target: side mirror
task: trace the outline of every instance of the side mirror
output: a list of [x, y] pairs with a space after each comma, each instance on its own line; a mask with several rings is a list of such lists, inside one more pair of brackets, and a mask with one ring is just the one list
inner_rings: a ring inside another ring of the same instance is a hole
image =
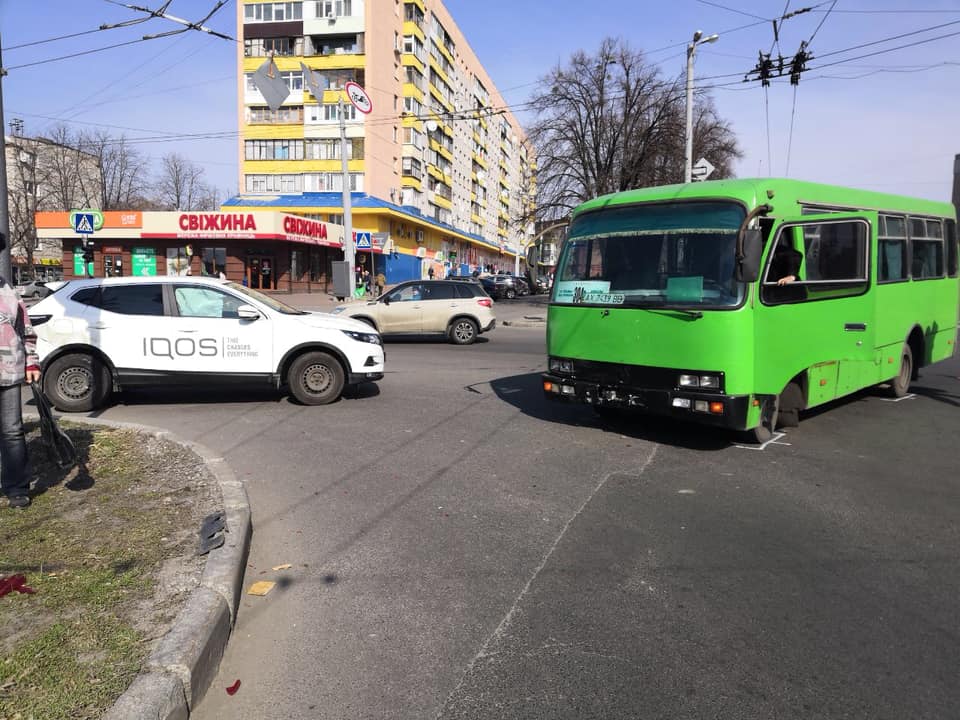
[[261, 314], [259, 310], [253, 306], [245, 304], [239, 306], [237, 309], [237, 314], [240, 320], [255, 320], [261, 317]]
[[381, 298], [381, 300], [385, 305], [389, 305], [391, 301], [390, 300], [390, 295], [386, 295]]
[[752, 282], [758, 279], [763, 244], [761, 231], [757, 229], [747, 229], [742, 231], [741, 241], [736, 260], [735, 275], [736, 280], [744, 282]]

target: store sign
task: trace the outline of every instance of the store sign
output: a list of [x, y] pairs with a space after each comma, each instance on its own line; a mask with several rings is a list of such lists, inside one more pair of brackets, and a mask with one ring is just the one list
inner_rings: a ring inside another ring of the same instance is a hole
[[226, 231], [257, 231], [254, 215], [250, 213], [225, 214], [221, 213], [187, 213], [180, 215], [178, 223], [181, 230], [190, 232], [205, 231], [221, 232]]
[[133, 247], [131, 253], [131, 262], [132, 274], [135, 276], [157, 276], [156, 263], [156, 253], [154, 248], [150, 247]]
[[326, 239], [328, 235], [327, 227], [326, 223], [292, 216], [285, 216], [283, 222], [283, 228], [285, 233], [319, 239]]

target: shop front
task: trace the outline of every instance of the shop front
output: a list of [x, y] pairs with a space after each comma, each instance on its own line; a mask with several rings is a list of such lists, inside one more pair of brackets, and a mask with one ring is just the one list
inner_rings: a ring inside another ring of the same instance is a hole
[[84, 238], [73, 232], [70, 213], [37, 213], [38, 236], [62, 240], [64, 278], [172, 275], [196, 275], [226, 278], [260, 290], [284, 292], [327, 292], [332, 281], [332, 261], [343, 259], [343, 227], [276, 211], [226, 212], [161, 212], [103, 213], [102, 223], [90, 237], [94, 258], [84, 266]]

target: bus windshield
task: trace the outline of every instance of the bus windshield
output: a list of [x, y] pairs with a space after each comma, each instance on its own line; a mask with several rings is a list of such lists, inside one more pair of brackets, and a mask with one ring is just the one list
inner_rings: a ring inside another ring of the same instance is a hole
[[553, 303], [659, 308], [680, 307], [735, 307], [743, 301], [745, 284], [734, 279], [735, 248], [738, 229], [746, 215], [745, 208], [733, 202], [707, 201], [639, 204], [604, 209], [583, 214], [574, 220], [556, 272]]

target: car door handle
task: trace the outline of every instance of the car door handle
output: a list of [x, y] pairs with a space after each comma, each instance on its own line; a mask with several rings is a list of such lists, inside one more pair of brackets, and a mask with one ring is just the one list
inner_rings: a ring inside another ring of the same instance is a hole
[[847, 323], [843, 326], [845, 331], [860, 331], [858, 332], [866, 331], [867, 328], [866, 323]]
[[181, 329], [177, 332], [184, 333], [195, 333], [199, 331], [196, 329]]
[[106, 329], [110, 326], [109, 325], [102, 323], [94, 323], [89, 325], [89, 327], [93, 329]]

